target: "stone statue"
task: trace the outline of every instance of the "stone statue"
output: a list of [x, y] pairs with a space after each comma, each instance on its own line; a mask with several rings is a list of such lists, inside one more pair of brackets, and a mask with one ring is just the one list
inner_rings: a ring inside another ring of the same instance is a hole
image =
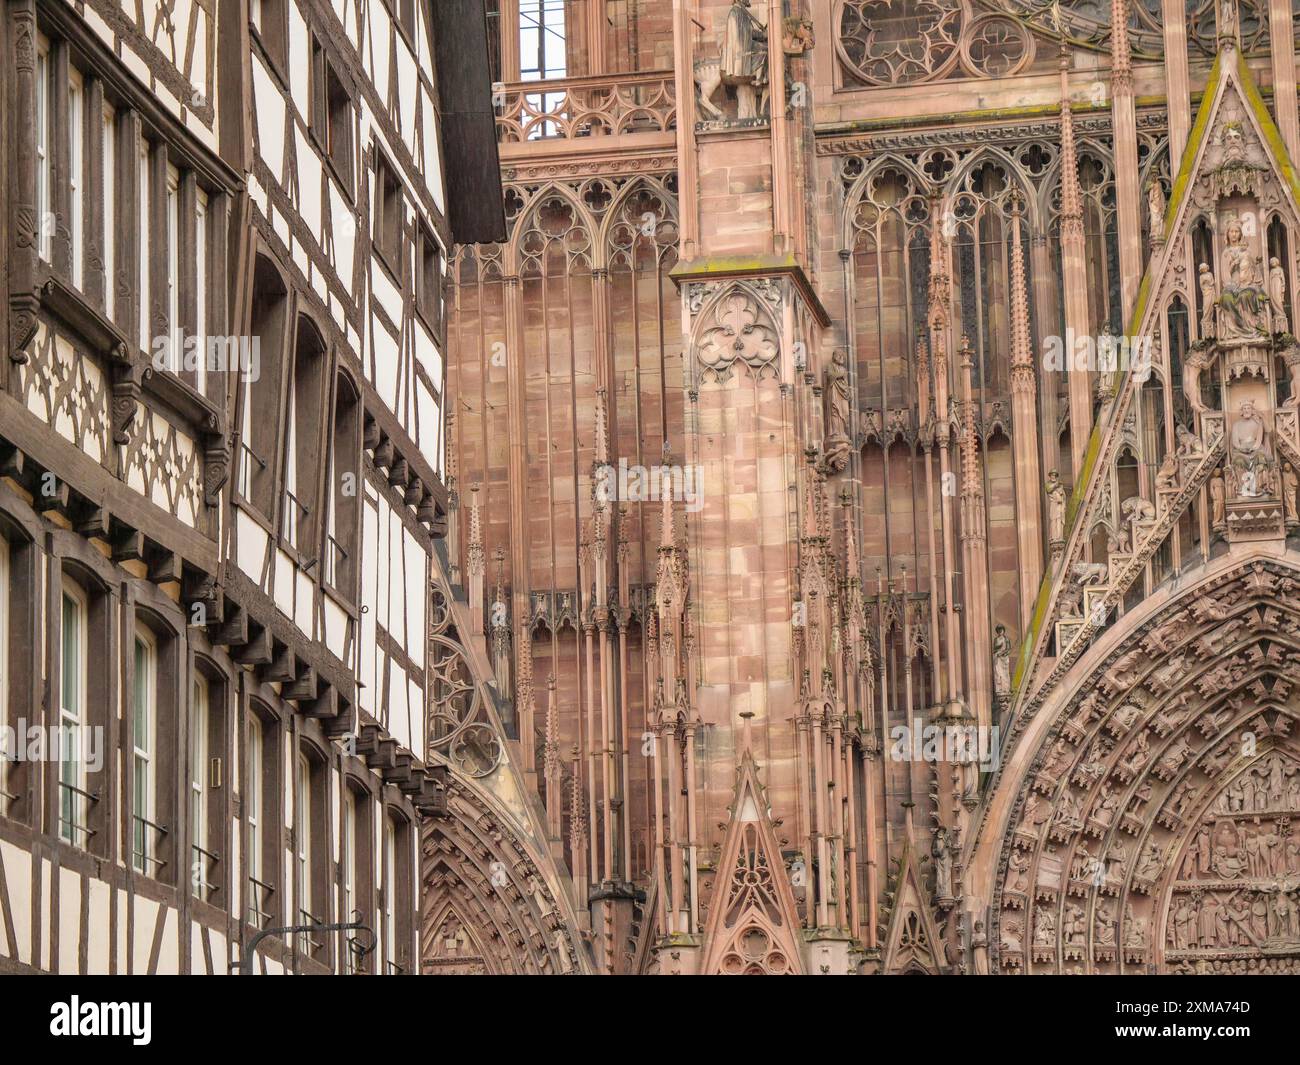
[[1138, 546], [1136, 525], [1140, 522], [1151, 520], [1155, 518], [1155, 509], [1152, 503], [1140, 496], [1133, 496], [1124, 500], [1121, 506], [1122, 515], [1129, 525], [1130, 544], [1135, 551]]
[[815, 43], [813, 22], [808, 19], [788, 17], [783, 20], [782, 44], [783, 50], [787, 56], [796, 57], [805, 55], [813, 49]]
[[825, 457], [830, 467], [837, 472], [844, 468], [853, 445], [852, 441], [849, 364], [847, 351], [841, 347], [833, 351], [831, 362], [824, 373], [826, 430]]
[[1096, 916], [1096, 943], [1100, 946], [1115, 946], [1115, 912], [1114, 903], [1104, 899], [1097, 905]]
[[751, 0], [733, 0], [725, 22], [718, 61], [704, 61], [696, 64], [695, 75], [701, 109], [712, 119], [724, 119], [723, 112], [712, 101], [719, 88], [725, 88], [736, 95], [738, 121], [752, 121], [760, 116], [760, 93], [766, 96], [767, 74], [767, 29], [750, 11]]
[[1056, 936], [1056, 917], [1052, 911], [1040, 906], [1035, 912], [1033, 941], [1036, 946], [1052, 946]]
[[993, 654], [993, 676], [995, 693], [999, 695], [1009, 694], [1011, 689], [1011, 676], [1010, 659], [1012, 646], [1004, 625], [998, 624], [995, 630], [995, 635], [992, 646]]
[[1162, 185], [1158, 179], [1152, 178], [1147, 185], [1147, 200], [1149, 216], [1150, 238], [1153, 244], [1163, 242], [1164, 238], [1164, 218], [1166, 206]]
[[988, 950], [988, 937], [982, 920], [975, 920], [971, 938], [971, 946], [974, 971], [976, 975], [988, 975], [989, 971]]
[[1221, 39], [1230, 38], [1235, 41], [1237, 34], [1237, 15], [1236, 0], [1220, 0], [1218, 37]]
[[1136, 879], [1149, 881], [1154, 880], [1158, 877], [1161, 867], [1162, 855], [1159, 845], [1154, 841], [1149, 841], [1148, 847], [1139, 860], [1135, 869], [1134, 875]]
[[1053, 469], [1049, 473], [1045, 489], [1048, 503], [1048, 518], [1049, 542], [1054, 543], [1063, 542], [1065, 533], [1066, 492], [1057, 470]]
[[1170, 450], [1166, 455], [1156, 474], [1155, 481], [1156, 492], [1174, 490], [1178, 487], [1178, 463], [1176, 453]]
[[1273, 256], [1270, 260], [1269, 277], [1269, 296], [1271, 304], [1274, 333], [1286, 333], [1290, 331], [1286, 315], [1286, 292], [1287, 286], [1285, 273], [1278, 258]]
[[1200, 387], [1200, 375], [1206, 364], [1206, 352], [1194, 347], [1185, 354], [1182, 367], [1182, 384], [1185, 398], [1195, 412], [1202, 413], [1208, 409], [1201, 396]]
[[931, 849], [935, 882], [935, 897], [939, 900], [949, 900], [953, 899], [952, 868], [952, 858], [948, 843], [947, 829], [941, 826], [935, 829]]
[[1289, 525], [1297, 524], [1298, 520], [1297, 503], [1297, 490], [1300, 486], [1296, 471], [1290, 463], [1283, 463], [1281, 482], [1285, 521]]
[[1218, 297], [1216, 282], [1208, 264], [1203, 261], [1199, 267], [1198, 278], [1202, 299], [1201, 332], [1202, 338], [1211, 339], [1216, 336], [1215, 321], [1215, 309]]
[[1136, 949], [1146, 947], [1146, 918], [1136, 917], [1133, 912], [1131, 903], [1125, 901], [1123, 918], [1124, 930], [1123, 938], [1125, 947]]
[[1222, 285], [1217, 304], [1219, 311], [1217, 316], [1218, 340], [1247, 339], [1258, 339], [1269, 334], [1269, 325], [1266, 298], [1251, 250], [1246, 242], [1241, 221], [1237, 215], [1233, 214], [1226, 219], [1224, 234], [1225, 244], [1222, 255]]
[[1283, 405], [1288, 408], [1294, 408], [1300, 405], [1300, 345], [1292, 344], [1284, 353], [1284, 360], [1288, 371], [1289, 385], [1289, 394]]
[[1243, 498], [1253, 498], [1267, 491], [1268, 474], [1266, 469], [1268, 457], [1265, 437], [1266, 431], [1263, 419], [1252, 399], [1245, 399], [1241, 404], [1229, 435], [1233, 456], [1233, 466], [1237, 476], [1237, 494]]

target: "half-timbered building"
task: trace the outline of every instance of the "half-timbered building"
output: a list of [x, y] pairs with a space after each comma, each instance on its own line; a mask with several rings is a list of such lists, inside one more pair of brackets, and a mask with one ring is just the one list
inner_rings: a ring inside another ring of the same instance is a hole
[[7, 758], [0, 766], [0, 972], [228, 973], [255, 941], [254, 972], [417, 973], [422, 824], [448, 803], [445, 766], [427, 761], [430, 632], [452, 629], [437, 542], [447, 526], [445, 265], [454, 242], [499, 239], [502, 225], [481, 4], [403, 0], [333, 3], [312, 0], [7, 0], [0, 9], [3, 247], [7, 340], [0, 375], [0, 700]]

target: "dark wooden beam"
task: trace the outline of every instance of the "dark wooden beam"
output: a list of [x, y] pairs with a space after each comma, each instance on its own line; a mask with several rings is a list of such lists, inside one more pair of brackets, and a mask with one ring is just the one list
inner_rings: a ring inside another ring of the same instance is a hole
[[183, 560], [171, 550], [157, 545], [147, 545], [146, 552], [148, 581], [157, 584], [182, 581]]

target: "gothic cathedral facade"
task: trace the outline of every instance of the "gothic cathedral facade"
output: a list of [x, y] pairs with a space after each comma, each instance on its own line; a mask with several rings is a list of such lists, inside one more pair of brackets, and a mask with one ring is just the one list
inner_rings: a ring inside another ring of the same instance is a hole
[[[576, 968], [605, 974], [1300, 972], [1300, 526], [1296, 504], [1300, 455], [1300, 129], [1292, 0], [905, 0], [488, 0], [495, 116], [508, 236], [455, 251], [448, 307], [448, 573], [468, 612], [461, 659], [432, 657], [430, 744], [447, 755], [453, 791], [493, 806], [491, 827], [466, 806], [426, 835], [421, 947], [426, 971], [533, 972], [572, 913]], [[503, 828], [563, 890], [566, 914], [493, 878]], [[486, 749], [466, 733], [485, 717], [460, 678], [478, 668], [502, 742]]]

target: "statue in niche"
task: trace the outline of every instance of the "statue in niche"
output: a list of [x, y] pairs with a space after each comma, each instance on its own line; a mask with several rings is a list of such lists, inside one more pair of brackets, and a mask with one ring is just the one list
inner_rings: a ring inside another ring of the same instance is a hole
[[1300, 405], [1300, 345], [1293, 343], [1285, 351], [1283, 355], [1288, 375], [1288, 396], [1282, 405], [1287, 408], [1295, 408]]
[[845, 468], [852, 445], [853, 436], [851, 427], [850, 384], [848, 353], [844, 348], [836, 348], [833, 353], [830, 364], [824, 374], [826, 430], [825, 455], [827, 463], [832, 470], [839, 472]]
[[1158, 178], [1153, 177], [1148, 182], [1146, 191], [1149, 217], [1150, 237], [1153, 244], [1163, 242], [1165, 236], [1164, 231], [1164, 217], [1166, 210], [1166, 204], [1162, 186]]
[[1217, 944], [1217, 938], [1219, 907], [1219, 898], [1211, 891], [1204, 896], [1198, 916], [1197, 944], [1201, 946], [1213, 946]]
[[1124, 945], [1128, 948], [1143, 948], [1146, 944], [1146, 926], [1147, 922], [1145, 917], [1136, 917], [1133, 912], [1131, 903], [1125, 901], [1123, 918], [1124, 928]]
[[1065, 942], [1072, 945], [1083, 945], [1086, 935], [1086, 927], [1084, 921], [1084, 914], [1082, 908], [1074, 903], [1067, 903], [1064, 908], [1062, 924], [1062, 935]]
[[1281, 479], [1285, 521], [1287, 525], [1294, 525], [1300, 522], [1297, 512], [1297, 491], [1300, 486], [1294, 467], [1287, 463], [1283, 465]]
[[975, 920], [971, 938], [971, 946], [974, 971], [976, 975], [988, 975], [989, 971], [988, 950], [988, 936], [982, 920]]
[[1233, 452], [1233, 467], [1236, 472], [1236, 495], [1241, 498], [1252, 498], [1268, 493], [1271, 487], [1271, 475], [1264, 420], [1253, 400], [1247, 399], [1242, 401], [1230, 433], [1230, 442]]
[[1196, 913], [1186, 895], [1180, 895], [1170, 914], [1168, 937], [1169, 944], [1173, 949], [1180, 950], [1188, 949], [1196, 922]]
[[1040, 906], [1035, 913], [1033, 940], [1035, 946], [1053, 946], [1056, 935], [1056, 918], [1053, 912]]
[[1214, 529], [1222, 529], [1226, 524], [1225, 487], [1223, 472], [1217, 468], [1211, 478], [1209, 486], [1211, 505], [1211, 524]]
[[952, 868], [952, 857], [948, 842], [947, 829], [941, 826], [935, 829], [931, 847], [935, 884], [935, 896], [937, 900], [947, 901], [953, 899]]
[[1285, 273], [1278, 258], [1273, 256], [1270, 260], [1269, 275], [1269, 295], [1273, 317], [1273, 331], [1279, 333], [1286, 333], [1290, 330], [1285, 311], [1286, 305], [1286, 292], [1287, 286]]
[[1017, 849], [1012, 852], [1009, 861], [1009, 873], [1007, 885], [1009, 891], [1024, 893], [1028, 887], [1029, 859], [1023, 852]]
[[1004, 625], [1000, 624], [996, 626], [992, 648], [994, 663], [993, 676], [995, 693], [999, 695], [1009, 694], [1011, 689], [1011, 678], [1010, 659], [1012, 646]]
[[1049, 543], [1059, 543], [1064, 541], [1065, 527], [1066, 492], [1057, 470], [1049, 471], [1045, 488], [1048, 506]]
[[1199, 265], [1198, 280], [1202, 298], [1201, 333], [1203, 338], [1212, 339], [1216, 336], [1215, 323], [1215, 308], [1218, 297], [1217, 286], [1213, 275], [1208, 264], [1204, 262]]
[[1141, 856], [1136, 866], [1134, 873], [1135, 878], [1139, 880], [1155, 880], [1160, 872], [1162, 854], [1159, 845], [1154, 841], [1149, 841], [1147, 850]]
[[1217, 303], [1219, 312], [1217, 316], [1218, 339], [1222, 341], [1259, 339], [1269, 334], [1269, 315], [1267, 299], [1256, 262], [1246, 241], [1241, 220], [1236, 214], [1230, 214], [1225, 221], [1225, 244], [1222, 257], [1222, 286]]
[[1114, 903], [1103, 899], [1098, 905], [1096, 911], [1096, 932], [1095, 941], [1098, 946], [1115, 946], [1115, 908]]
[[1019, 922], [1013, 918], [1008, 918], [1002, 922], [1001, 948], [1004, 952], [1014, 954], [1018, 953], [1023, 949]]
[[751, 0], [733, 0], [725, 21], [719, 59], [696, 62], [695, 77], [701, 109], [713, 120], [725, 119], [724, 113], [713, 101], [714, 96], [721, 88], [736, 99], [736, 118], [740, 121], [752, 121], [758, 118], [767, 96], [767, 28], [750, 12]]
[[1288, 892], [1279, 890], [1275, 897], [1273, 906], [1274, 928], [1274, 935], [1280, 938], [1295, 939], [1300, 932], [1300, 915], [1297, 911], [1296, 903]]

